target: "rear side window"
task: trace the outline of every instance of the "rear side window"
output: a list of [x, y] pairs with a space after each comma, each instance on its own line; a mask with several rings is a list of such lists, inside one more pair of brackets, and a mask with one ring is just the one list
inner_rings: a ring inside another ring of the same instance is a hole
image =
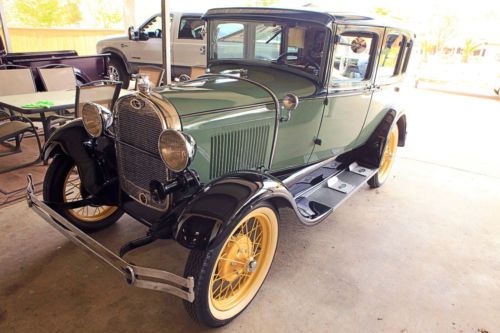
[[178, 38], [185, 39], [203, 39], [203, 30], [205, 23], [204, 21], [198, 18], [182, 17], [180, 23]]
[[403, 52], [402, 51], [403, 47], [405, 44], [405, 38], [403, 35], [396, 33], [391, 33], [386, 35], [383, 46], [380, 58], [379, 66], [377, 75], [382, 78], [386, 78], [394, 76], [396, 72], [398, 65], [399, 60]]
[[344, 81], [362, 81], [370, 78], [370, 68], [373, 58], [372, 48], [376, 44], [374, 36], [366, 33], [358, 34], [350, 32], [337, 36], [337, 42], [335, 45], [334, 56], [331, 77], [332, 83], [340, 83]]

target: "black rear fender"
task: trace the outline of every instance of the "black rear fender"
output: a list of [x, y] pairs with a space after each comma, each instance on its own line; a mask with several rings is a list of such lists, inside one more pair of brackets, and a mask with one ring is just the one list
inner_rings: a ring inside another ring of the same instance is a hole
[[182, 245], [188, 248], [201, 250], [216, 247], [227, 238], [239, 221], [259, 203], [266, 202], [272, 205], [277, 209], [283, 206], [291, 206], [290, 201], [291, 195], [281, 182], [272, 176], [256, 172], [249, 171], [231, 174], [218, 179], [207, 185], [205, 189], [192, 198], [180, 215], [174, 229], [174, 238]]

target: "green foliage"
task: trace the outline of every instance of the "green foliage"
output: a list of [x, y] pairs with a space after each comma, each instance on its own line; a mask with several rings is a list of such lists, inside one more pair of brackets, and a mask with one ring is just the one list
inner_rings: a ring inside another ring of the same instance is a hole
[[464, 49], [463, 47], [462, 54], [462, 62], [464, 63], [468, 63], [469, 57], [472, 53], [478, 49], [482, 44], [480, 43], [476, 44], [472, 39], [467, 39], [465, 42]]
[[14, 11], [15, 19], [27, 26], [40, 27], [44, 27], [65, 26], [75, 24], [82, 20], [82, 14], [79, 8], [79, 0], [14, 0], [12, 6], [12, 10]]
[[100, 26], [106, 29], [110, 28], [114, 25], [120, 23], [122, 20], [122, 12], [120, 7], [123, 3], [115, 1], [110, 2], [109, 0], [94, 0], [94, 4], [92, 7], [95, 14], [96, 23]]

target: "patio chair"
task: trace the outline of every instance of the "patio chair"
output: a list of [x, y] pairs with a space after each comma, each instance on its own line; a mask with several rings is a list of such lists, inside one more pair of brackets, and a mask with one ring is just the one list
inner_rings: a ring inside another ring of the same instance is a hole
[[153, 88], [158, 87], [161, 85], [163, 78], [165, 70], [162, 68], [154, 66], [139, 66], [138, 69], [138, 73], [131, 76], [135, 78], [135, 88], [133, 89], [137, 90], [138, 88], [138, 78], [141, 76], [148, 76], [150, 81]]
[[[76, 88], [78, 84], [77, 81], [74, 68], [71, 66], [60, 64], [51, 64], [36, 68], [39, 76], [46, 91], [71, 90]], [[50, 120], [50, 124], [58, 123], [59, 124], [63, 124], [67, 121], [75, 118], [75, 113], [73, 109], [65, 110], [56, 116], [52, 116]], [[52, 125], [51, 128], [53, 130]]]
[[4, 157], [13, 154], [22, 152], [21, 145], [21, 141], [23, 140], [25, 133], [31, 133], [36, 137], [38, 148], [39, 153], [36, 159], [32, 161], [4, 169], [0, 169], [0, 173], [3, 173], [38, 163], [41, 161], [42, 146], [36, 129], [32, 121], [27, 118], [19, 116], [12, 116], [3, 111], [0, 111], [0, 144], [8, 149], [8, 151], [0, 153], [0, 157]]
[[43, 85], [46, 91], [68, 90], [73, 89], [77, 86], [77, 82], [75, 72], [73, 67], [65, 65], [55, 64], [49, 64], [49, 65], [38, 67], [37, 70], [40, 77]]
[[[27, 94], [37, 93], [31, 69], [28, 67], [8, 64], [0, 66], [0, 96]], [[9, 110], [11, 115], [15, 115], [26, 118], [34, 122], [42, 122], [42, 119], [39, 113], [29, 114], [23, 114]], [[46, 121], [50, 123], [59, 118], [59, 114], [55, 112], [45, 112]]]
[[93, 102], [101, 105], [106, 107], [111, 111], [120, 93], [122, 82], [118, 81], [101, 80], [92, 82], [79, 86], [77, 86], [76, 91], [76, 102], [75, 100], [76, 117], [81, 117], [81, 110], [84, 104], [88, 102]]

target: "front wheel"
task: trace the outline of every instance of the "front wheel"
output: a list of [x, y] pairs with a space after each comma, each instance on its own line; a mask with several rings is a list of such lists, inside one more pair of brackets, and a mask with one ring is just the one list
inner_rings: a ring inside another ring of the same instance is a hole
[[[73, 160], [69, 156], [61, 155], [53, 159], [46, 173], [43, 186], [43, 197], [45, 202], [64, 203], [83, 199], [87, 194], [81, 183], [78, 170]], [[99, 230], [107, 227], [113, 224], [123, 215], [123, 211], [115, 206], [105, 206], [89, 205], [83, 207], [72, 209], [56, 209], [58, 213], [82, 230], [89, 232]]]
[[378, 172], [367, 182], [371, 188], [377, 188], [383, 185], [387, 180], [394, 163], [398, 144], [399, 135], [398, 126], [394, 124], [389, 132], [383, 154], [382, 155], [380, 166]]
[[186, 309], [192, 318], [207, 326], [218, 327], [226, 324], [239, 315], [251, 302], [262, 285], [270, 269], [276, 250], [278, 239], [278, 219], [276, 211], [272, 207], [265, 205], [260, 205], [247, 214], [230, 232], [224, 242], [215, 248], [207, 251], [191, 251], [186, 264], [185, 276], [193, 276], [195, 283], [195, 299], [193, 303], [185, 302]]

